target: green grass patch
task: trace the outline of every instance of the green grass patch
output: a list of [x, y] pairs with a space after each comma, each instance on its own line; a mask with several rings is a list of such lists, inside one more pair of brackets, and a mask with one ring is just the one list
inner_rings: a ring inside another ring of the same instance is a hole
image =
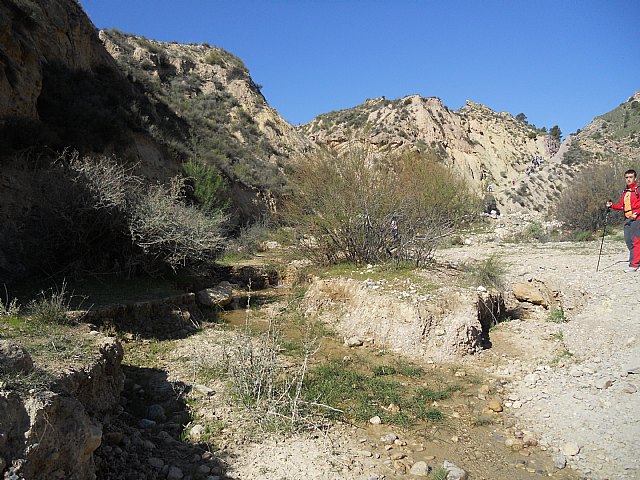
[[449, 398], [458, 387], [450, 386], [439, 389], [411, 386], [405, 373], [416, 377], [419, 367], [396, 365], [358, 365], [357, 361], [346, 364], [339, 361], [333, 361], [316, 367], [308, 373], [303, 389], [303, 395], [306, 401], [319, 403], [342, 410], [344, 415], [334, 411], [320, 408], [317, 412], [332, 418], [345, 417], [349, 420], [364, 422], [377, 415], [381, 418], [383, 423], [407, 427], [420, 421], [442, 421], [445, 415], [439, 410], [431, 405], [433, 401]]

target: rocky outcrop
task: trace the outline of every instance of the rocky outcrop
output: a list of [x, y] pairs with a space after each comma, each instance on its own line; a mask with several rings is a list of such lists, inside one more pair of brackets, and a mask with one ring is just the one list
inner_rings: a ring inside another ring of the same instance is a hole
[[120, 366], [124, 351], [116, 339], [106, 338], [99, 343], [99, 354], [83, 369], [63, 374], [47, 388], [31, 388], [25, 393], [0, 389], [0, 472], [5, 473], [5, 478], [87, 480], [95, 477], [93, 453], [102, 442], [102, 425], [94, 415], [99, 412], [103, 412], [117, 405], [123, 385], [123, 376]]

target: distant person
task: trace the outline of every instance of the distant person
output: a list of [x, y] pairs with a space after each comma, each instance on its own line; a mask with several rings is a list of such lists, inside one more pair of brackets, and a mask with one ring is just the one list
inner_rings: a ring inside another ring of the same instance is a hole
[[619, 203], [614, 204], [612, 201], [607, 201], [606, 206], [615, 210], [619, 210], [624, 212], [624, 236], [625, 242], [629, 250], [629, 266], [623, 270], [628, 273], [637, 271], [640, 265], [640, 195], [639, 186], [637, 182], [637, 174], [635, 170], [631, 169], [625, 172], [624, 175], [626, 186], [621, 195]]

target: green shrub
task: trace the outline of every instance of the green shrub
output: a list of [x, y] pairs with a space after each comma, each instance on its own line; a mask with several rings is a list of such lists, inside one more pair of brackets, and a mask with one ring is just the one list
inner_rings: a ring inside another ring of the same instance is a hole
[[188, 186], [190, 187], [190, 192], [197, 206], [206, 213], [211, 214], [226, 210], [229, 206], [227, 186], [225, 180], [216, 168], [197, 160], [191, 160], [182, 165], [189, 178]]
[[551, 310], [548, 316], [548, 321], [555, 323], [563, 323], [567, 321], [566, 317], [565, 316], [564, 311], [560, 306], [559, 308], [555, 308]]

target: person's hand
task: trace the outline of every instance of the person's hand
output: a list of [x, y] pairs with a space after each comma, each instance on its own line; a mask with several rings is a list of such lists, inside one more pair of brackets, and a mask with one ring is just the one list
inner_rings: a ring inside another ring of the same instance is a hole
[[612, 204], [612, 202], [611, 201], [607, 201], [606, 203], [606, 207], [609, 208], [611, 208]]

